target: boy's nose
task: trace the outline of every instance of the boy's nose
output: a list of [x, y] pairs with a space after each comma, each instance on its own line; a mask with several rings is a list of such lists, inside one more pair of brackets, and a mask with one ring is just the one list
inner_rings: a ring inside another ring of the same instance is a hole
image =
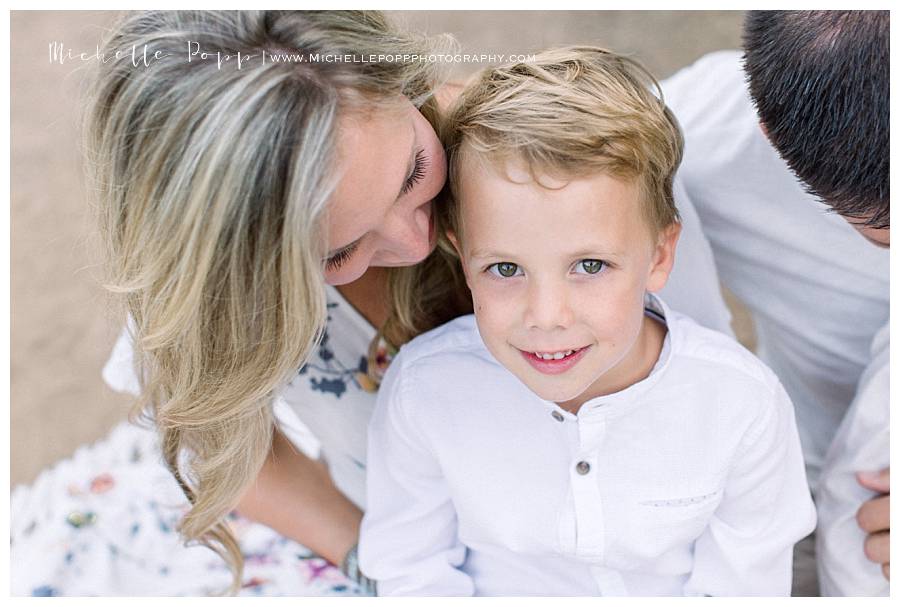
[[528, 327], [548, 331], [567, 328], [572, 324], [573, 316], [565, 289], [550, 284], [532, 286], [529, 291], [528, 306], [525, 319]]

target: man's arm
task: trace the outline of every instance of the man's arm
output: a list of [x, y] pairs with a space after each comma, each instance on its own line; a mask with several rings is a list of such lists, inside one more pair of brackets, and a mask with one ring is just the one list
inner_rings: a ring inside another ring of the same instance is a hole
[[[817, 564], [822, 596], [888, 596], [890, 587], [886, 580], [889, 572], [889, 475], [889, 395], [890, 381], [888, 329], [886, 325], [873, 339], [872, 358], [860, 379], [856, 394], [833, 439], [826, 457], [816, 496], [820, 522], [817, 532]], [[884, 468], [883, 472], [866, 475], [859, 472]]]

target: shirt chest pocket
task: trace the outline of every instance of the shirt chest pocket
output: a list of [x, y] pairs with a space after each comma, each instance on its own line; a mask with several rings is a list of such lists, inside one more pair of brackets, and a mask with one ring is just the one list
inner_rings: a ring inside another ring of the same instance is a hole
[[627, 507], [619, 509], [619, 525], [611, 531], [614, 538], [611, 555], [618, 555], [623, 561], [620, 565], [630, 569], [640, 568], [659, 559], [663, 555], [676, 550], [689, 557], [693, 542], [707, 529], [711, 518], [722, 498], [722, 489], [711, 488], [705, 491], [669, 496], [654, 496], [650, 499], [640, 498], [628, 501]]

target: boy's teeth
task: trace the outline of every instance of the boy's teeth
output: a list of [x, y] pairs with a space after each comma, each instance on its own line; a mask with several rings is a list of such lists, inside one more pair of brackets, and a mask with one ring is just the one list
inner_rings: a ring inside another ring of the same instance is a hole
[[548, 353], [535, 352], [536, 356], [544, 360], [560, 360], [570, 355], [576, 351], [574, 350], [568, 350], [564, 352]]

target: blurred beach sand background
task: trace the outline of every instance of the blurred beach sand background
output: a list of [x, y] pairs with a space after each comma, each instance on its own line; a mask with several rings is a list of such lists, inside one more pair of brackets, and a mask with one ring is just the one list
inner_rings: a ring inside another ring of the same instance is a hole
[[[79, 445], [99, 439], [126, 417], [132, 400], [108, 389], [101, 379], [100, 372], [122, 325], [102, 286], [99, 250], [82, 170], [77, 122], [81, 107], [80, 96], [88, 63], [76, 59], [62, 64], [50, 61], [49, 44], [57, 42], [76, 53], [93, 53], [105, 29], [114, 21], [117, 13], [98, 11], [12, 11], [11, 16], [11, 284], [11, 484], [30, 483], [44, 467], [72, 454]], [[411, 28], [432, 33], [451, 32], [461, 43], [463, 52], [482, 54], [524, 54], [552, 46], [577, 43], [601, 45], [639, 58], [660, 80], [712, 50], [739, 47], [742, 13], [735, 11], [613, 11], [607, 12], [393, 11], [391, 16]], [[745, 342], [752, 339], [748, 320], [739, 312], [736, 318], [738, 332]], [[460, 64], [455, 66], [455, 77], [462, 78], [484, 65]]]

